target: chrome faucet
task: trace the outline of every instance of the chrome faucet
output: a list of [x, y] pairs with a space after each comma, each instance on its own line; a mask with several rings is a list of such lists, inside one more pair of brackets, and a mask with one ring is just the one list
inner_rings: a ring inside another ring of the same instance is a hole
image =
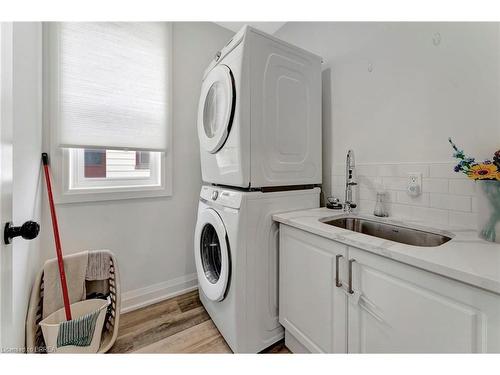
[[358, 185], [353, 180], [353, 173], [355, 165], [354, 154], [353, 150], [349, 150], [347, 154], [346, 163], [346, 185], [345, 192], [344, 213], [351, 213], [353, 208], [356, 208], [357, 205], [353, 202], [352, 191], [352, 186]]

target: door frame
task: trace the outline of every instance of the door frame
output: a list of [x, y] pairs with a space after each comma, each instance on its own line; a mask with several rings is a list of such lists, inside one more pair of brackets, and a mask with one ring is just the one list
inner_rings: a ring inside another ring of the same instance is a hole
[[[13, 22], [1, 22], [0, 25], [0, 222], [2, 233], [6, 223], [12, 220], [12, 194], [13, 142], [13, 31]], [[0, 251], [0, 352], [8, 348], [11, 337], [10, 329], [12, 318], [12, 247], [3, 243], [3, 236], [1, 236]]]

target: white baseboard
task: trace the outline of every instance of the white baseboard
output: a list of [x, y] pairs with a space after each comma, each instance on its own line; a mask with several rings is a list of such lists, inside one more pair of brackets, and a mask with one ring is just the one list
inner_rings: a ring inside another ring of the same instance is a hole
[[121, 313], [126, 313], [155, 303], [198, 289], [196, 272], [188, 275], [156, 284], [146, 287], [126, 292], [122, 294], [121, 309]]

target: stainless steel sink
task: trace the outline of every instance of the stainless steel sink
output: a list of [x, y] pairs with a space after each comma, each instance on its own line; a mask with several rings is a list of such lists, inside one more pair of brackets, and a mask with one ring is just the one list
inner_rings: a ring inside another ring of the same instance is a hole
[[451, 237], [421, 230], [396, 225], [392, 224], [379, 222], [362, 218], [354, 217], [344, 217], [342, 218], [321, 220], [323, 223], [337, 227], [393, 241], [409, 245], [425, 247], [434, 247], [439, 246], [451, 240]]

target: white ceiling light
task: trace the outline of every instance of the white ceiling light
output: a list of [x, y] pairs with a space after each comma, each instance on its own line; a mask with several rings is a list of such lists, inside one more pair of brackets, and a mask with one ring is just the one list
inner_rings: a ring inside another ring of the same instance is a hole
[[249, 25], [267, 33], [273, 34], [287, 22], [214, 22], [217, 24], [232, 31], [236, 32], [240, 30], [244, 25]]

